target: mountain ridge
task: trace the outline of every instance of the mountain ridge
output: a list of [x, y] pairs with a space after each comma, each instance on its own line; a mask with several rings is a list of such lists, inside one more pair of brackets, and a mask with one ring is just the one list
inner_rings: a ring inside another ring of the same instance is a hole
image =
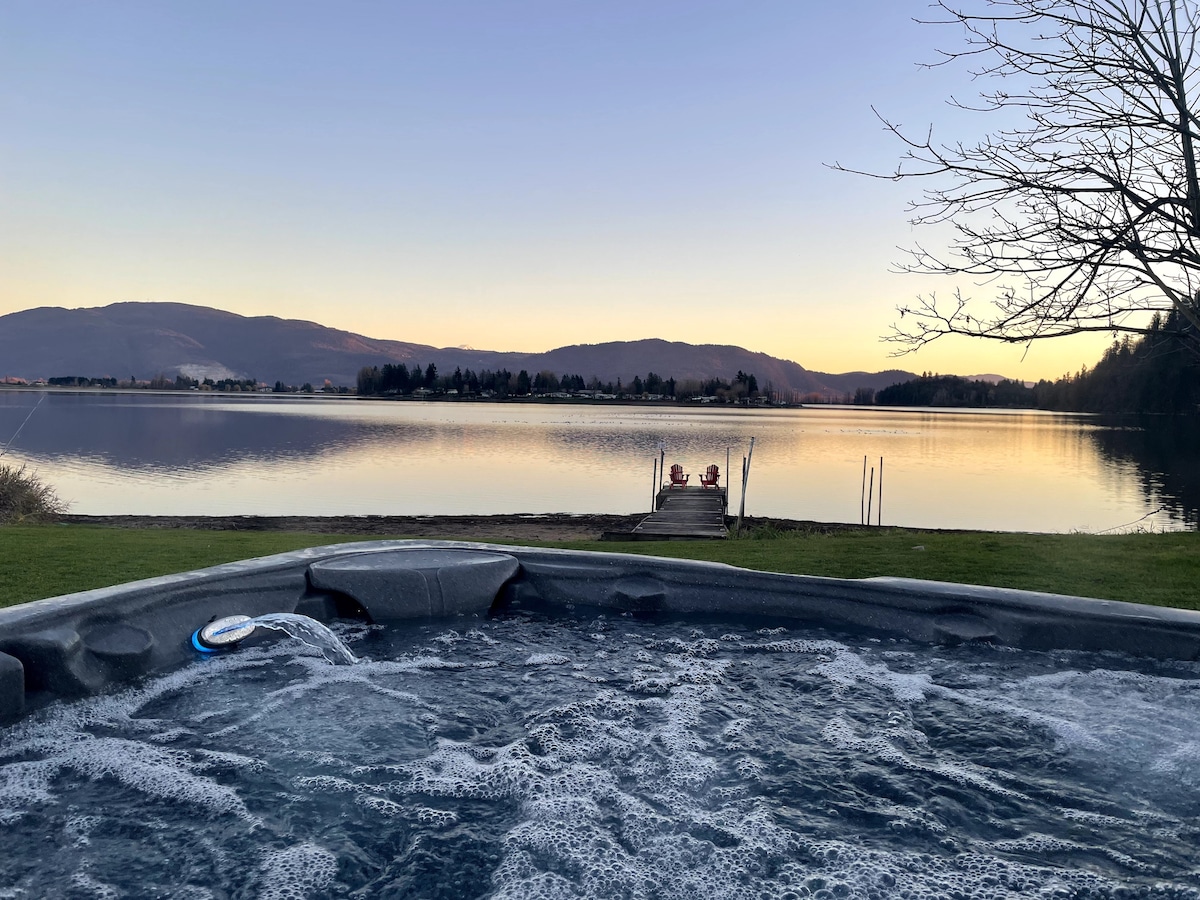
[[539, 353], [469, 349], [370, 337], [308, 321], [270, 316], [246, 316], [196, 304], [125, 301], [101, 307], [37, 307], [0, 316], [0, 377], [20, 377], [29, 380], [59, 376], [107, 377], [148, 379], [157, 375], [249, 379], [295, 383], [354, 385], [360, 368], [390, 363], [424, 367], [432, 362], [443, 375], [462, 368], [574, 374], [627, 383], [652, 371], [665, 378], [684, 380], [731, 379], [739, 370], [755, 375], [761, 389], [770, 388], [791, 400], [808, 394], [837, 399], [860, 388], [877, 389], [917, 376], [899, 369], [882, 372], [819, 373], [791, 361], [727, 344], [692, 344], [658, 338], [566, 346]]

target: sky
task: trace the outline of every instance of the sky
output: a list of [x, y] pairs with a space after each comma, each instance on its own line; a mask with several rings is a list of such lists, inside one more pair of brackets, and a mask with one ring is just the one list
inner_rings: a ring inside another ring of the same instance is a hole
[[949, 138], [981, 137], [988, 123], [949, 110], [946, 99], [975, 91], [963, 69], [919, 67], [956, 39], [953, 31], [913, 21], [929, 12], [924, 0], [844, 0], [838, 4], [772, 0], [341, 0], [337, 2], [0, 0], [0, 315], [37, 306], [92, 307], [128, 300], [187, 302], [239, 313], [305, 319], [374, 337], [433, 345], [534, 352], [570, 344], [649, 338], [738, 345], [828, 372], [886, 369], [1051, 379], [1096, 361], [1110, 337], [1011, 346], [956, 337], [899, 358], [881, 338], [897, 319], [896, 307], [921, 294], [987, 296], [987, 286], [894, 272], [914, 241], [944, 247], [948, 233], [910, 227], [907, 204], [921, 187], [832, 171], [830, 163], [889, 173], [902, 152], [872, 113]]

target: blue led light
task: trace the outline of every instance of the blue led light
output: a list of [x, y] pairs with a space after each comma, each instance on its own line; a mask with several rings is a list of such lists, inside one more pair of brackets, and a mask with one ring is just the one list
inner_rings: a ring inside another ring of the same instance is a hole
[[197, 630], [191, 637], [191, 642], [194, 648], [202, 653], [209, 654], [216, 652], [216, 648], [208, 647], [201, 643], [199, 636], [201, 631]]

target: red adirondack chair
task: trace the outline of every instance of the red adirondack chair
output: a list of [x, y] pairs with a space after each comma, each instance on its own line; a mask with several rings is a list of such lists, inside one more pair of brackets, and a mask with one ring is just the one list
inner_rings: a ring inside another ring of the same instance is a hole
[[679, 487], [686, 488], [690, 475], [684, 474], [682, 466], [678, 464], [673, 464], [669, 471], [670, 481], [669, 489], [673, 489]]
[[719, 472], [719, 468], [715, 463], [707, 467], [706, 473], [700, 476], [702, 488], [718, 488]]

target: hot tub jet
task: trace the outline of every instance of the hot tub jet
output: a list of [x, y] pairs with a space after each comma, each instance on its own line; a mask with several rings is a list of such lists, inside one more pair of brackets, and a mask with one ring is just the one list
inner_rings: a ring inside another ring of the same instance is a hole
[[284, 633], [315, 648], [330, 662], [336, 664], [352, 664], [359, 661], [326, 626], [308, 616], [286, 613], [271, 613], [252, 618], [244, 615], [235, 615], [214, 620], [192, 634], [191, 641], [193, 647], [203, 653], [209, 654], [234, 648], [253, 633], [258, 627]]
[[242, 640], [250, 636], [256, 630], [250, 616], [242, 615], [235, 615], [217, 619], [205, 625], [192, 634], [191, 641], [194, 648], [203, 653], [211, 653], [234, 648]]

